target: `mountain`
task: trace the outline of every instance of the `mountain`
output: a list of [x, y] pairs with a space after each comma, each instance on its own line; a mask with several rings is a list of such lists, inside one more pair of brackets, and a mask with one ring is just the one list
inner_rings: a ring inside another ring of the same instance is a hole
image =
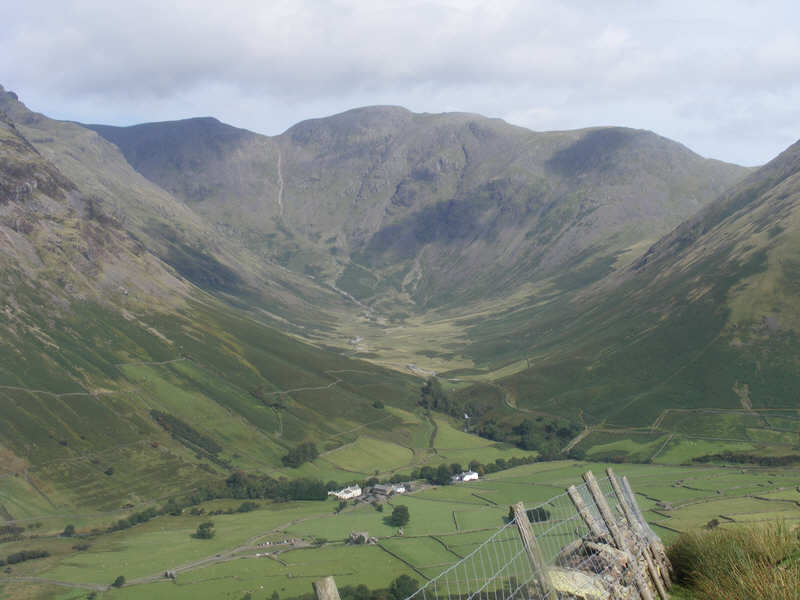
[[[413, 378], [302, 343], [266, 325], [266, 311], [254, 315], [225, 300], [234, 291], [241, 297], [271, 271], [244, 273], [234, 259], [248, 256], [244, 250], [219, 240], [192, 209], [137, 174], [112, 144], [80, 126], [51, 120], [27, 110], [14, 95], [0, 90], [0, 429], [0, 512], [6, 519], [69, 513], [77, 509], [108, 510], [152, 501], [219, 481], [236, 469], [283, 473], [282, 456], [300, 443], [314, 441], [323, 452], [357, 440], [366, 428], [388, 446], [403, 445], [412, 434], [403, 415], [376, 407], [375, 395], [394, 408], [413, 408], [418, 385]], [[289, 272], [258, 297], [279, 298], [291, 288], [291, 302], [303, 308], [304, 279]], [[289, 473], [348, 480], [354, 475], [333, 467], [324, 472], [316, 468]], [[342, 298], [338, 293], [317, 289], [318, 297]]]
[[743, 168], [700, 157], [676, 143], [646, 131], [617, 128], [538, 133], [473, 114], [415, 114], [397, 106], [360, 108], [330, 117], [301, 122], [277, 137], [260, 136], [207, 118], [127, 127], [89, 126], [119, 147], [129, 162], [147, 178], [172, 193], [254, 251], [263, 251], [294, 271], [314, 275], [378, 309], [420, 311], [508, 293], [568, 268], [593, 281], [607, 272], [621, 252], [667, 232], [747, 173]]
[[[573, 296], [569, 302], [519, 308], [515, 317], [517, 351], [527, 353], [529, 367], [501, 381], [522, 407], [565, 414], [581, 413], [584, 421], [624, 436], [623, 428], [647, 426], [657, 436], [669, 431], [721, 440], [796, 445], [800, 366], [796, 359], [800, 347], [797, 292], [800, 281], [800, 218], [800, 146], [798, 142], [715, 200], [650, 247], [637, 261], [589, 292]], [[502, 325], [494, 330], [494, 336], [507, 335]], [[481, 324], [484, 333], [496, 324], [491, 321]]]

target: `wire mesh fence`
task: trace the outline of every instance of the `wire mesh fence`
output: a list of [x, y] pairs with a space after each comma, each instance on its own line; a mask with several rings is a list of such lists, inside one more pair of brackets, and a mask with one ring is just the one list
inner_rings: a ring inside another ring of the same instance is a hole
[[507, 523], [460, 561], [429, 581], [406, 600], [503, 600], [634, 599], [651, 600], [659, 596], [665, 600], [669, 566], [660, 540], [644, 519], [626, 478], [618, 479], [610, 468], [604, 478], [596, 479], [590, 472], [584, 475], [585, 482], [532, 508], [523, 507], [521, 502], [513, 507]]

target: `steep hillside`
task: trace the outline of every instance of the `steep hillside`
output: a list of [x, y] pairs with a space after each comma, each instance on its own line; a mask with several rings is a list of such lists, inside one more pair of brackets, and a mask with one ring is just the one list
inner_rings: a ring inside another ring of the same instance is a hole
[[259, 308], [259, 317], [293, 332], [303, 331], [303, 322], [310, 322], [322, 330], [334, 323], [334, 317], [320, 307], [338, 311], [353, 304], [334, 290], [318, 285], [307, 277], [288, 271], [260, 252], [252, 252], [238, 240], [224, 234], [218, 226], [132, 168], [118, 148], [93, 132], [73, 123], [53, 120], [29, 110], [14, 95], [0, 91], [0, 111], [7, 115], [35, 149], [77, 185], [110, 215], [120, 223], [151, 252], [174, 269], [177, 275], [208, 291], [252, 300]]
[[[666, 411], [687, 410], [683, 432], [734, 440], [748, 428], [763, 429], [772, 421], [769, 440], [797, 444], [797, 398], [800, 391], [800, 347], [797, 293], [800, 280], [800, 144], [794, 145], [652, 246], [631, 268], [598, 288], [563, 301], [544, 302], [473, 326], [474, 352], [482, 345], [507, 335], [512, 323], [517, 326], [511, 345], [527, 350], [529, 368], [503, 381], [522, 406], [566, 414], [581, 412], [587, 423], [615, 426], [650, 426], [656, 431], [663, 423]], [[713, 424], [700, 413], [709, 408], [738, 411], [739, 415], [713, 416]], [[774, 410], [774, 419], [759, 410]]]
[[[375, 401], [397, 408], [414, 406], [418, 384], [411, 378], [303, 344], [284, 335], [195, 286], [185, 272], [198, 266], [193, 262], [184, 268], [170, 267], [170, 244], [182, 238], [161, 235], [152, 224], [170, 222], [190, 240], [202, 230], [202, 222], [166, 192], [141, 179], [94, 133], [27, 113], [14, 97], [4, 93], [9, 111], [0, 117], [0, 460], [0, 514], [5, 519], [25, 519], [92, 509], [108, 510], [187, 492], [206, 482], [220, 480], [236, 469], [281, 473], [281, 457], [303, 441], [315, 441], [323, 452], [365, 436], [380, 437], [387, 446], [411, 446], [408, 420]], [[337, 467], [315, 468], [304, 475], [346, 480], [354, 475]]]
[[137, 171], [177, 195], [251, 249], [266, 253], [291, 269], [322, 278], [384, 312], [422, 310], [503, 295], [567, 268], [580, 273], [583, 282], [592, 282], [607, 273], [619, 253], [646, 240], [655, 240], [747, 173], [743, 168], [701, 158], [678, 144], [646, 131], [612, 128], [565, 132], [538, 133], [472, 114], [415, 114], [398, 107], [369, 107], [301, 123], [271, 139], [205, 119], [125, 127], [90, 126], [119, 147]]

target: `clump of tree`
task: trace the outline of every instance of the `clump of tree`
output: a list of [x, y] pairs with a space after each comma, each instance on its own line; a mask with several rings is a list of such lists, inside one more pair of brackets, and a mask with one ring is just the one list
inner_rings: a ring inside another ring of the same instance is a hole
[[725, 451], [721, 453], [706, 455], [693, 458], [692, 461], [700, 463], [719, 462], [737, 464], [751, 464], [770, 467], [779, 466], [785, 466], [800, 463], [800, 455], [793, 454], [780, 456], [762, 456], [745, 453], [736, 453], [729, 451]]
[[160, 512], [152, 507], [136, 513], [132, 514], [126, 518], [120, 519], [110, 526], [108, 530], [110, 532], [127, 529], [141, 523], [144, 523], [161, 514], [166, 514], [172, 507], [169, 500]]
[[487, 410], [485, 406], [479, 403], [466, 401], [458, 397], [458, 394], [451, 394], [444, 390], [438, 378], [432, 376], [427, 379], [420, 389], [420, 397], [418, 401], [418, 405], [430, 410], [441, 412], [454, 417], [461, 418], [465, 415], [475, 418], [484, 414]]
[[125, 578], [123, 575], [119, 575], [114, 581], [111, 585], [116, 588], [121, 588], [125, 583]]
[[61, 535], [63, 537], [72, 537], [75, 533], [75, 528], [73, 524], [68, 524], [64, 529]]
[[[410, 479], [425, 479], [430, 483], [436, 485], [446, 485], [452, 483], [452, 476], [459, 474], [463, 469], [459, 463], [453, 463], [449, 465], [443, 464], [435, 469], [430, 466], [425, 466], [419, 469], [412, 471], [410, 475]], [[522, 457], [513, 457], [507, 460], [502, 458], [497, 458], [494, 462], [483, 464], [476, 460], [472, 460], [469, 464], [469, 470], [477, 472], [481, 476], [526, 464], [530, 464], [537, 461], [536, 456], [524, 456]]]
[[389, 518], [389, 524], [396, 527], [400, 527], [404, 526], [409, 522], [410, 518], [408, 507], [404, 505], [398, 505], [394, 507], [392, 512]]
[[8, 555], [4, 561], [0, 560], [0, 566], [16, 564], [30, 560], [47, 557], [50, 555], [48, 551], [44, 550], [23, 550]]
[[258, 476], [246, 474], [242, 472], [235, 472], [225, 482], [227, 493], [234, 498], [250, 499], [267, 498], [281, 501], [300, 500], [326, 500], [328, 488], [321, 480], [305, 478], [301, 478], [289, 480], [285, 478], [277, 479], [267, 476]]
[[319, 453], [315, 444], [311, 442], [307, 442], [299, 445], [289, 451], [282, 459], [283, 464], [288, 467], [296, 468], [306, 462], [311, 462], [319, 456]]
[[208, 521], [202, 523], [198, 525], [196, 532], [191, 536], [197, 539], [209, 539], [213, 538], [215, 534], [214, 528], [214, 524], [212, 521]]
[[206, 451], [210, 454], [215, 455], [222, 451], [222, 447], [209, 437], [201, 433], [182, 420], [173, 415], [155, 410], [151, 410], [150, 415], [157, 423], [172, 435], [172, 437], [182, 442], [187, 442]]
[[20, 526], [12, 525], [2, 525], [0, 528], [0, 542], [7, 542], [16, 541], [22, 539], [22, 534], [25, 530], [25, 528]]

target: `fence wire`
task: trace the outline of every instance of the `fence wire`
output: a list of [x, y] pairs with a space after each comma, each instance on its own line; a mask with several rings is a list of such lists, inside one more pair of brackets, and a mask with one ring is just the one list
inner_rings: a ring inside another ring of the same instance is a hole
[[[406, 600], [554, 600], [624, 598], [650, 600], [657, 598], [656, 589], [664, 596], [659, 557], [653, 547], [661, 542], [644, 519], [627, 481], [617, 479], [623, 499], [627, 506], [627, 515], [608, 476], [597, 479], [598, 486], [610, 512], [611, 521], [608, 525], [602, 511], [586, 483], [574, 487], [587, 510], [588, 517], [581, 515], [569, 495], [565, 492], [527, 510], [523, 516], [513, 518], [465, 557], [425, 584]], [[520, 527], [530, 527], [535, 539], [535, 552], [526, 547]], [[654, 570], [651, 563], [655, 560], [659, 567]], [[586, 521], [594, 521], [592, 529]]]

